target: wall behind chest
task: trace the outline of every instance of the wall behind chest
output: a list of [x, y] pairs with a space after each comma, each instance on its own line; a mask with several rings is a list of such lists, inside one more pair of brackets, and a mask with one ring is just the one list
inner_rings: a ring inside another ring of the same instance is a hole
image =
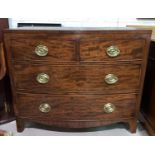
[[59, 17], [59, 15], [56, 15], [50, 18], [10, 18], [9, 20], [9, 24], [11, 28], [13, 28], [17, 27], [17, 23], [28, 23], [26, 22], [35, 23], [60, 23], [63, 25], [61, 26], [85, 27], [125, 27], [128, 25], [155, 25], [155, 20], [153, 19], [144, 20], [140, 19], [132, 18], [98, 18], [100, 17], [96, 15], [95, 18], [86, 17], [80, 16], [82, 17], [75, 18], [69, 17], [71, 18], [66, 17], [66, 18]]

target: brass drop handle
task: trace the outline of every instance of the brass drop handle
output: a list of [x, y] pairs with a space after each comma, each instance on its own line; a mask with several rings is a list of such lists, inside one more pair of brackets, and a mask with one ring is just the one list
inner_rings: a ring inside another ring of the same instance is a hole
[[39, 73], [36, 78], [37, 82], [41, 84], [43, 84], [48, 83], [48, 82], [50, 78], [48, 74], [44, 73]]
[[106, 52], [109, 57], [117, 57], [120, 53], [120, 51], [118, 47], [114, 46], [111, 46], [107, 48]]
[[48, 47], [43, 45], [38, 45], [35, 49], [36, 56], [37, 55], [41, 57], [43, 57], [47, 55], [48, 53]]
[[116, 75], [112, 74], [107, 74], [105, 77], [105, 82], [110, 85], [114, 84], [118, 82], [118, 77]]
[[39, 110], [44, 113], [48, 113], [51, 109], [51, 107], [48, 103], [44, 103], [39, 106]]
[[106, 113], [110, 113], [114, 112], [116, 108], [114, 104], [110, 103], [106, 103], [104, 106], [104, 112]]

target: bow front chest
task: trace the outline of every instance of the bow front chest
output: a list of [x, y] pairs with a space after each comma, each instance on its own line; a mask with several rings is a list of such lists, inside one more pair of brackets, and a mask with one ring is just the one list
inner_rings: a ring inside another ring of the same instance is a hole
[[135, 133], [140, 103], [145, 72], [149, 45], [151, 32], [150, 30], [126, 29], [83, 28], [61, 28], [56, 28], [44, 29], [40, 28], [36, 29], [25, 29], [21, 28], [17, 29], [9, 29], [4, 31], [4, 38], [6, 51], [6, 55], [12, 87], [13, 102], [16, 115], [17, 129], [19, 132], [23, 131], [25, 123], [30, 121], [59, 127], [72, 128], [85, 128], [101, 126], [119, 122], [129, 123], [130, 131]]

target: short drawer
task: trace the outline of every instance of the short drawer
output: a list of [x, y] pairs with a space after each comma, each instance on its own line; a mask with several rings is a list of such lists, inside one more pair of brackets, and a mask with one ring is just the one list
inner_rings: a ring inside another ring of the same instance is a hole
[[47, 95], [41, 94], [37, 95], [33, 94], [18, 94], [18, 102], [16, 105], [18, 112], [18, 116], [28, 118], [33, 118], [36, 120], [43, 120], [47, 122], [54, 121], [58, 121], [85, 120], [113, 120], [130, 118], [134, 116], [136, 111], [136, 95], [126, 95], [122, 94], [114, 95], [63, 95]]
[[71, 40], [67, 40], [63, 39], [63, 40], [57, 39], [53, 39], [35, 38], [26, 37], [26, 35], [25, 38], [16, 39], [12, 39], [11, 41], [10, 50], [14, 61], [26, 61], [28, 60], [32, 61], [36, 60], [40, 61], [59, 62], [74, 61], [76, 60], [75, 55], [75, 42]]
[[139, 91], [140, 80], [140, 76], [141, 72], [140, 65], [114, 65], [116, 66], [110, 65], [53, 65], [45, 66], [41, 64], [31, 65], [21, 64], [19, 65], [15, 65], [14, 78], [15, 85], [18, 90], [27, 92], [36, 93], [46, 93], [61, 94], [78, 92], [79, 93], [94, 93], [99, 94], [124, 93], [135, 92]]
[[145, 42], [145, 40], [141, 39], [134, 39], [132, 40], [91, 40], [89, 41], [85, 40], [80, 42], [80, 55], [81, 61], [114, 61], [119, 60], [124, 61], [128, 61], [136, 59], [143, 59], [143, 53]]

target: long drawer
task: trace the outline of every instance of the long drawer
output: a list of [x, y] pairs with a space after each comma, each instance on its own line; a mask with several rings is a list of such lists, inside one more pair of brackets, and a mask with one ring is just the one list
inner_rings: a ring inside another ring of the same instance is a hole
[[140, 76], [141, 72], [140, 65], [114, 65], [116, 66], [110, 65], [51, 65], [45, 66], [42, 64], [31, 65], [25, 64], [21, 64], [19, 65], [15, 65], [14, 72], [14, 79], [15, 85], [18, 90], [27, 92], [36, 93], [49, 93], [58, 94], [75, 92], [84, 93], [104, 94], [119, 93], [126, 93], [135, 92], [139, 91], [140, 80]]
[[133, 94], [127, 95], [122, 94], [114, 95], [53, 95], [37, 94], [39, 95], [33, 94], [17, 94], [18, 100], [17, 104], [18, 116], [26, 118], [32, 118], [36, 120], [57, 121], [62, 120], [60, 121], [82, 120], [92, 120], [90, 121], [97, 120], [109, 120], [113, 119], [113, 120], [129, 118], [134, 117], [136, 108], [136, 95], [131, 95]]

